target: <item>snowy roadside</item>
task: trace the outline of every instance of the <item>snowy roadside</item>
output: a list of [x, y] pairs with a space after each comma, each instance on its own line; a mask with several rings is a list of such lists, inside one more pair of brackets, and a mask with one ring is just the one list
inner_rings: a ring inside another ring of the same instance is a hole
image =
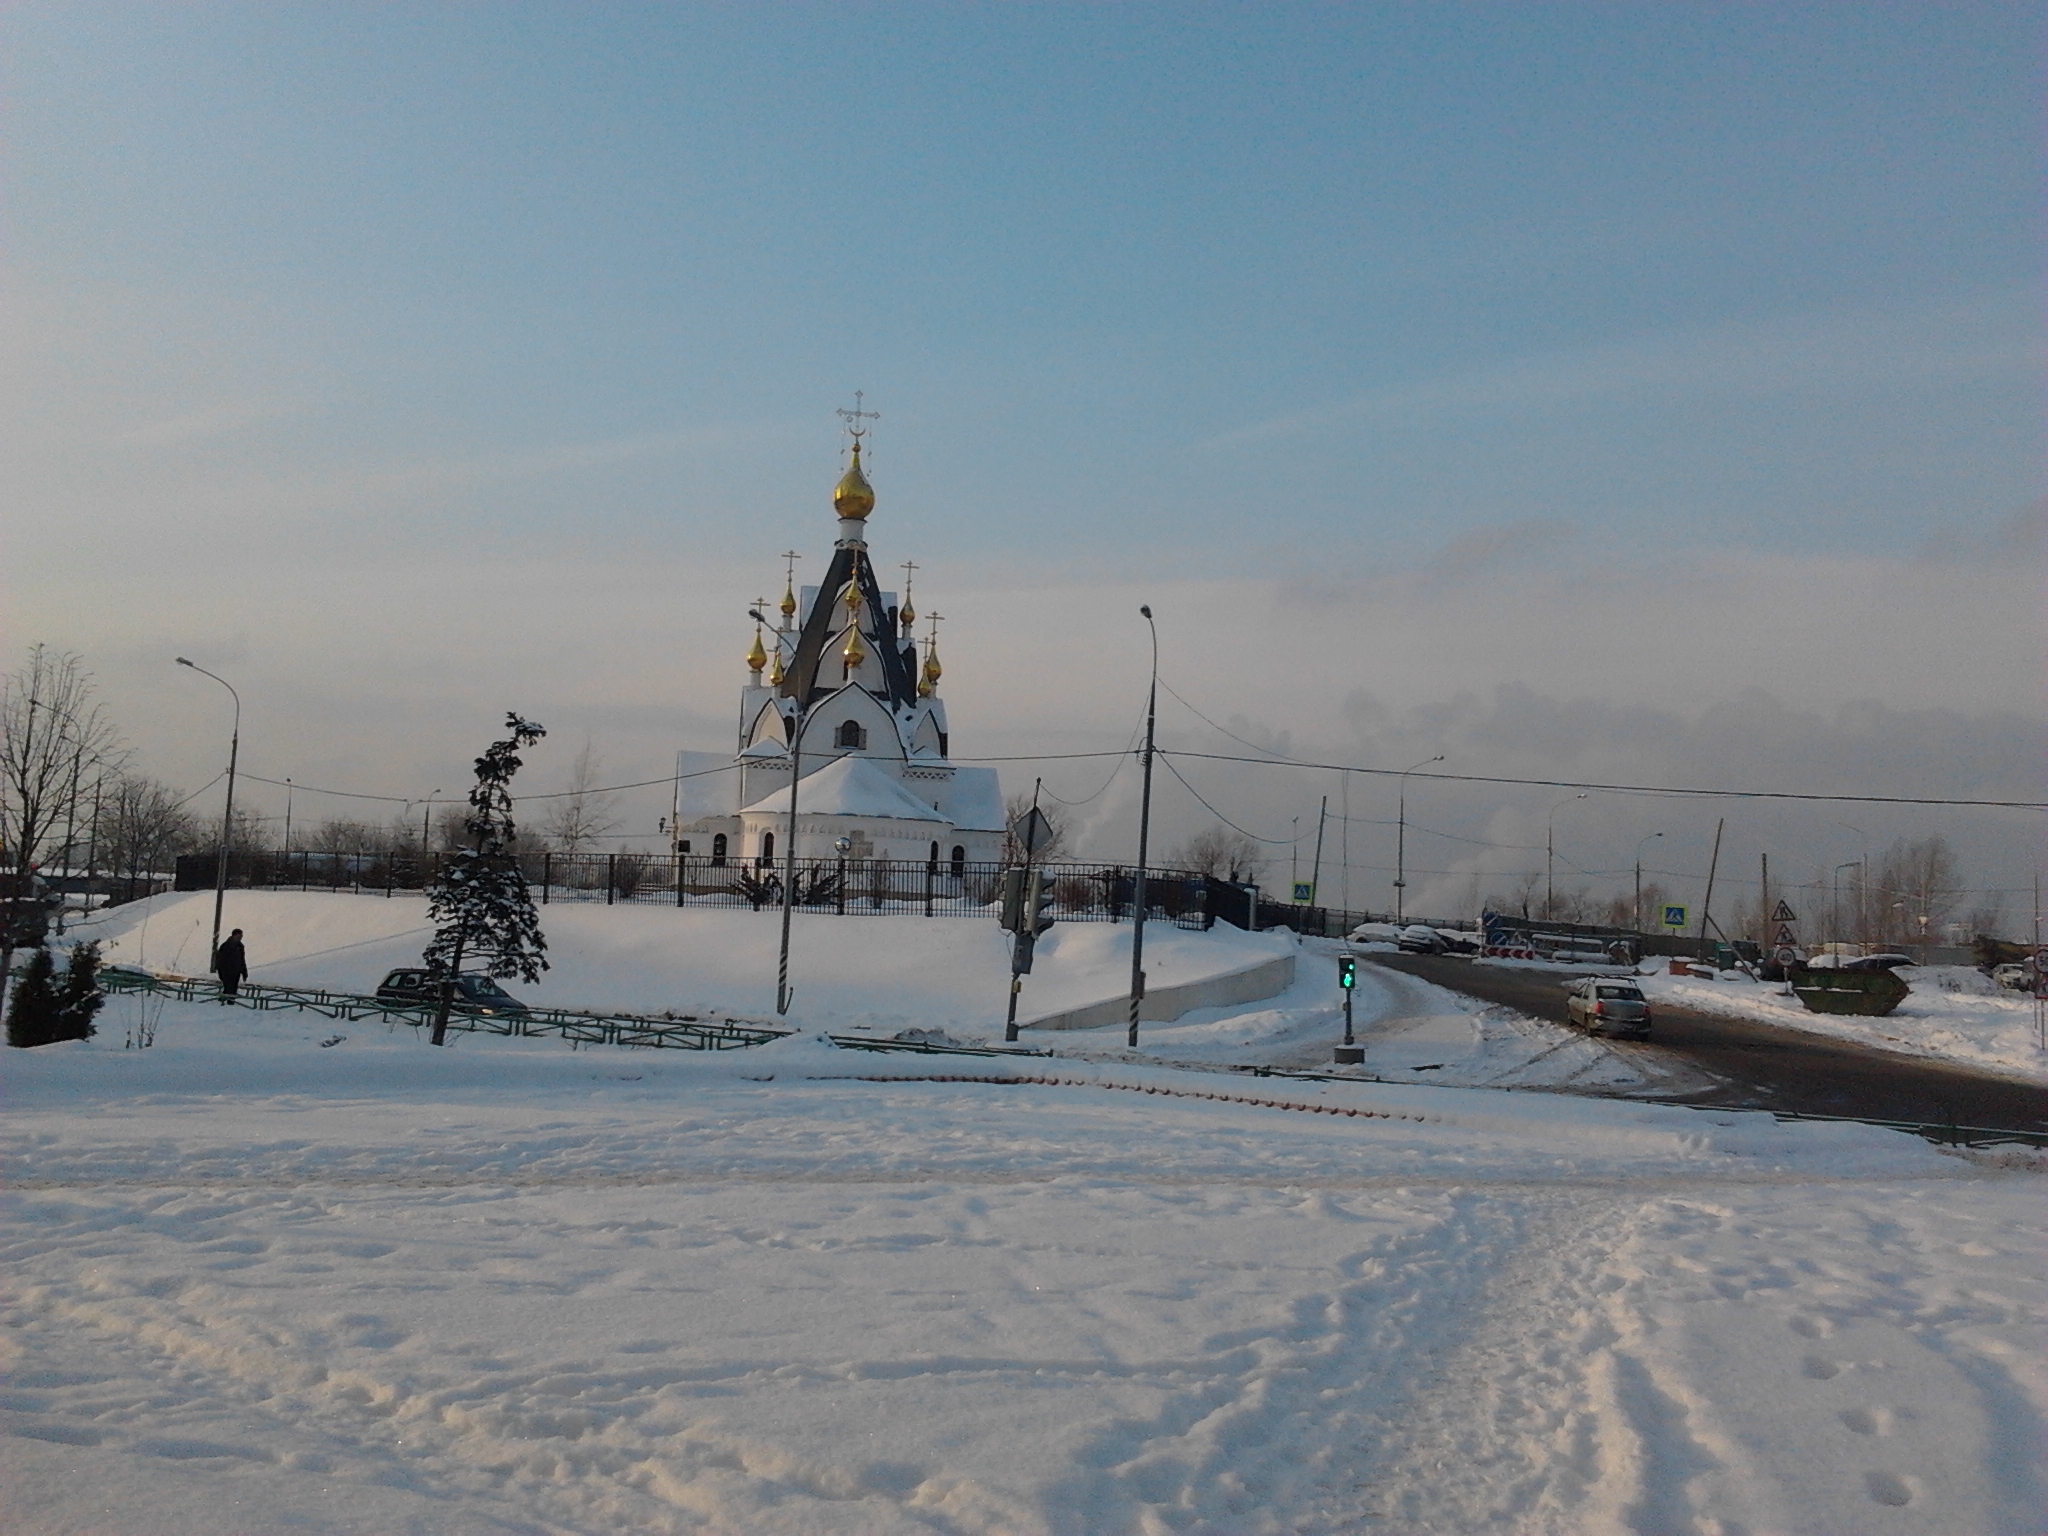
[[0, 1460], [10, 1535], [192, 1536], [284, 1530], [448, 1536], [640, 1532], [1246, 1533], [1743, 1529], [1795, 1532], [2021, 1533], [2042, 1508], [2048, 1307], [2040, 1184], [1878, 1129], [1568, 1097], [1229, 1078], [1138, 1063], [878, 1057], [796, 1038], [753, 1051], [698, 1056], [479, 1038], [436, 1052], [409, 1032], [160, 1002], [155, 1048], [123, 1050], [122, 997], [97, 1042], [0, 1055], [8, 1163]]
[[2000, 988], [1972, 967], [1927, 967], [1903, 968], [1899, 973], [1912, 987], [1909, 996], [1889, 1015], [1871, 1018], [1811, 1013], [1779, 984], [1761, 984], [1738, 972], [1723, 973], [1718, 980], [1658, 973], [1639, 978], [1650, 1000], [1812, 1032], [1895, 1052], [1941, 1060], [2039, 1082], [2048, 1082], [2048, 1052], [2040, 1049], [2032, 999]]

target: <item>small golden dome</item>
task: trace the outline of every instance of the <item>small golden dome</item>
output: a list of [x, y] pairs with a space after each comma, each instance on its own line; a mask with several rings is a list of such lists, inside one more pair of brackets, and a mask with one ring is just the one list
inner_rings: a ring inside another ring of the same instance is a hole
[[850, 622], [858, 617], [862, 600], [858, 583], [850, 580], [843, 598], [849, 617]]
[[780, 605], [780, 612], [785, 620], [793, 618], [797, 611], [798, 604], [792, 587], [786, 585], [785, 593]]
[[770, 680], [772, 685], [779, 687], [784, 683], [786, 675], [780, 645], [774, 656]]
[[909, 632], [914, 625], [917, 616], [911, 605], [909, 596], [906, 590], [905, 601], [900, 613], [900, 623], [905, 632]]
[[835, 488], [833, 496], [834, 505], [841, 519], [864, 520], [872, 512], [875, 502], [875, 495], [861, 468], [859, 440], [853, 444], [852, 463]]
[[758, 674], [767, 663], [768, 659], [763, 643], [761, 631], [757, 625], [752, 645], [746, 657], [747, 664], [751, 671]]
[[923, 676], [926, 683], [935, 687], [942, 675], [943, 671], [934, 641], [928, 648], [923, 670]]
[[849, 673], [858, 668], [865, 659], [866, 653], [862, 646], [858, 626], [849, 630], [847, 642], [842, 652], [846, 668]]

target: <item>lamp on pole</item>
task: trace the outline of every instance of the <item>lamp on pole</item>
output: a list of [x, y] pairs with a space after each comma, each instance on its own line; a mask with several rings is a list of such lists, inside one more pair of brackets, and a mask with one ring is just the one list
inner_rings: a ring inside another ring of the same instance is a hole
[[1396, 922], [1401, 922], [1404, 916], [1405, 868], [1405, 780], [1408, 775], [1429, 764], [1444, 762], [1444, 754], [1439, 753], [1408, 768], [1399, 775], [1399, 807], [1397, 823], [1397, 875], [1393, 883], [1396, 894]]
[[1137, 868], [1134, 886], [1134, 909], [1131, 982], [1129, 996], [1127, 1045], [1134, 1050], [1138, 1043], [1139, 1015], [1145, 984], [1142, 947], [1147, 904], [1147, 870], [1150, 803], [1155, 741], [1158, 645], [1155, 621], [1149, 605], [1141, 605], [1140, 612], [1147, 621], [1151, 637], [1151, 677], [1148, 695], [1145, 743], [1142, 759], [1141, 813]]
[[[783, 891], [776, 1008], [778, 1015], [787, 1015], [793, 995], [789, 982], [789, 970], [796, 874], [797, 803], [802, 735], [808, 718], [804, 701], [793, 692], [791, 696], [795, 708], [794, 723], [789, 733], [792, 776], [789, 810], [785, 838]], [[750, 609], [749, 614], [756, 622], [765, 626], [769, 623], [758, 609]], [[793, 689], [798, 686], [793, 676], [790, 683]]]
[[238, 692], [226, 680], [184, 657], [178, 657], [175, 662], [219, 683], [229, 691], [234, 703], [234, 711], [223, 826], [216, 862], [216, 898], [213, 913], [209, 965], [213, 963], [219, 947], [227, 874], [238, 754], [240, 705]]
[[1842, 870], [1850, 868], [1858, 868], [1860, 873], [1862, 860], [1854, 860], [1835, 866], [1833, 873], [1830, 926], [1832, 942], [1839, 946], [1841, 942], [1839, 930], [1839, 877]]
[[1546, 885], [1545, 918], [1554, 920], [1554, 817], [1557, 810], [1574, 801], [1586, 799], [1588, 794], [1581, 792], [1560, 801], [1550, 809], [1546, 822]]
[[1634, 865], [1634, 927], [1639, 934], [1643, 932], [1641, 895], [1642, 891], [1642, 847], [1645, 842], [1665, 835], [1661, 830], [1647, 835], [1638, 841], [1635, 852]]

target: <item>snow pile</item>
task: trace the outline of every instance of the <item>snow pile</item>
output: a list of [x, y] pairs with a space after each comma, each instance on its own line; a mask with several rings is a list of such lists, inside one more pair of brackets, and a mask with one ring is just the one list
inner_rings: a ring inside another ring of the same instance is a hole
[[[1987, 1533], [2034, 1530], [2043, 1502], [2048, 1212], [2037, 1176], [1989, 1172], [1894, 1132], [1540, 1095], [1281, 1081], [1122, 1063], [870, 1056], [799, 1036], [755, 1051], [696, 1056], [478, 1038], [436, 1052], [412, 1032], [130, 996], [112, 999], [99, 1041], [0, 1055], [8, 1177], [0, 1464], [9, 1536], [209, 1536], [286, 1530], [450, 1536], [712, 1532], [1002, 1533], [1632, 1531]], [[159, 1045], [120, 1048], [152, 1008]]]
[[[780, 927], [774, 911], [562, 903], [540, 909], [552, 967], [538, 986], [513, 983], [510, 990], [528, 1003], [584, 1009], [773, 1016]], [[1009, 976], [1008, 939], [991, 920], [797, 914], [792, 944], [793, 1024], [833, 1030], [933, 1027], [974, 1039], [1001, 1032]], [[244, 928], [254, 982], [368, 993], [393, 966], [416, 965], [429, 936], [424, 898], [231, 890], [223, 928]], [[1124, 994], [1129, 984], [1130, 927], [1126, 924], [1060, 923], [1040, 938], [1023, 996], [1026, 1019]], [[106, 962], [186, 974], [204, 973], [211, 926], [212, 892], [163, 896], [110, 910], [77, 929], [78, 936], [101, 939]], [[1253, 935], [1222, 925], [1205, 934], [1156, 923], [1148, 927], [1145, 958], [1150, 988], [1157, 990], [1241, 969], [1294, 951], [1287, 933]]]
[[1910, 985], [1910, 994], [1891, 1014], [1874, 1018], [1809, 1013], [1796, 996], [1786, 996], [1783, 984], [1759, 984], [1740, 972], [1722, 972], [1718, 979], [1657, 973], [1640, 978], [1654, 1006], [1658, 1001], [1828, 1035], [1887, 1050], [1947, 1060], [2037, 1081], [2048, 1081], [2048, 1053], [2040, 1049], [2033, 1001], [2023, 994], [2001, 989], [1971, 967], [1903, 967], [1896, 973]]

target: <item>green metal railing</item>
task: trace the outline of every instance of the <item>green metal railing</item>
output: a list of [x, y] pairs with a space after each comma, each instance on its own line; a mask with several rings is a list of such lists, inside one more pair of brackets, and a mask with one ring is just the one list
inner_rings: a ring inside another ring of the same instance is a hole
[[[740, 1049], [764, 1044], [793, 1032], [787, 1027], [746, 1019], [712, 1019], [696, 1016], [652, 1016], [534, 1007], [521, 1012], [486, 1013], [459, 1004], [449, 1016], [451, 1030], [516, 1037], [556, 1037], [576, 1043], [698, 1050]], [[101, 987], [109, 993], [151, 992], [187, 1001], [218, 1001], [262, 1011], [296, 1009], [347, 1022], [368, 1019], [430, 1028], [438, 1006], [432, 1002], [402, 1002], [320, 989], [244, 983], [231, 998], [212, 979], [162, 976], [119, 967], [107, 967], [100, 972]]]

